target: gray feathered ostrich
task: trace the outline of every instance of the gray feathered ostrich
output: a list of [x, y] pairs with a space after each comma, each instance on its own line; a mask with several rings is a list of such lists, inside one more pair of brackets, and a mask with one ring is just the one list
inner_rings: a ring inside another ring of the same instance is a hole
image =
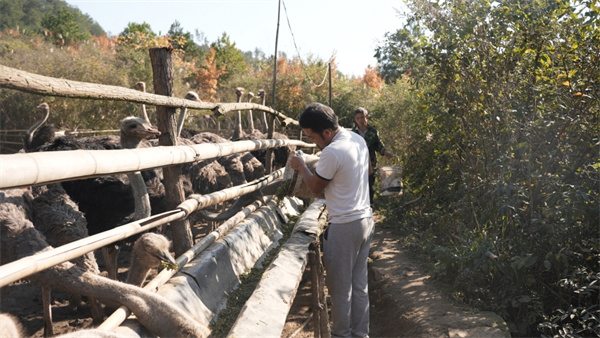
[[[248, 123], [248, 133], [252, 134], [255, 130], [254, 128], [254, 124], [253, 113], [251, 109], [249, 109], [247, 113]], [[248, 98], [248, 103], [251, 103], [253, 98], [255, 96], [253, 92], [248, 92], [247, 96]]]
[[[140, 111], [141, 117], [145, 119], [149, 124], [150, 122], [150, 120], [148, 116], [145, 104], [142, 103], [140, 106]], [[136, 90], [143, 92], [146, 92], [146, 83], [142, 81], [140, 81], [136, 83]]]
[[[178, 119], [176, 130], [176, 136], [177, 138], [181, 137], [184, 123], [187, 117], [187, 108], [183, 107], [182, 107], [179, 114]], [[193, 91], [188, 91], [184, 97], [184, 99], [186, 99], [198, 102], [202, 102], [198, 95], [198, 94]]]
[[[286, 166], [288, 158], [297, 148], [294, 146], [285, 146], [273, 149], [273, 169], [275, 170]], [[249, 140], [254, 140], [267, 139], [267, 134], [268, 128], [267, 123], [266, 114], [263, 110], [260, 120], [265, 132], [263, 133], [257, 130], [241, 136], [240, 139]], [[257, 150], [255, 151], [251, 151], [252, 155], [258, 159], [263, 165], [266, 165], [266, 150]], [[260, 88], [257, 95], [261, 100], [261, 105], [265, 105], [266, 101], [265, 90]], [[287, 135], [273, 131], [273, 139], [289, 139]]]
[[[265, 111], [262, 111], [260, 117], [260, 121], [263, 128], [264, 133], [268, 133], [268, 125]], [[257, 98], [258, 96], [261, 100], [261, 105], [265, 106], [266, 100], [266, 94], [264, 89], [260, 89], [257, 93]]]
[[[70, 262], [65, 262], [26, 277], [30, 282], [49, 288], [93, 297], [105, 302], [121, 304], [127, 307], [134, 313], [141, 324], [153, 334], [159, 336], [204, 337], [208, 336], [209, 329], [199, 323], [187, 313], [160, 296], [138, 287], [99, 276], [84, 270]], [[2, 235], [0, 239], [0, 263], [5, 264], [34, 254], [52, 249], [45, 241], [43, 236], [25, 216], [25, 207], [7, 197], [4, 193], [0, 193], [0, 231]]]
[[153, 268], [157, 268], [163, 262], [170, 264], [177, 264], [170, 252], [171, 243], [165, 236], [154, 233], [145, 233], [133, 244], [131, 266], [127, 278], [126, 283], [132, 284], [138, 286], [142, 286], [149, 272]]
[[[242, 111], [238, 110], [236, 111], [234, 129], [231, 139], [235, 141], [241, 139], [244, 134], [243, 129], [242, 131], [241, 116], [241, 112]], [[241, 87], [237, 87], [235, 92], [236, 94], [238, 104], [239, 103], [241, 102], [241, 99], [245, 89]]]
[[[30, 200], [31, 208], [31, 219], [35, 226], [46, 238], [49, 244], [56, 247], [84, 238], [88, 236], [87, 223], [84, 215], [79, 210], [77, 206], [69, 197], [60, 184], [49, 184], [51, 185], [33, 187], [31, 195], [25, 195]], [[44, 310], [44, 336], [53, 336], [53, 330], [51, 310], [51, 299], [50, 290], [42, 286], [42, 298]], [[84, 270], [96, 274], [100, 273], [93, 251], [71, 261]], [[94, 322], [99, 324], [103, 319], [103, 311], [99, 303], [93, 297], [88, 300]], [[81, 309], [83, 303], [79, 294], [71, 294], [69, 298], [69, 305], [75, 310]]]

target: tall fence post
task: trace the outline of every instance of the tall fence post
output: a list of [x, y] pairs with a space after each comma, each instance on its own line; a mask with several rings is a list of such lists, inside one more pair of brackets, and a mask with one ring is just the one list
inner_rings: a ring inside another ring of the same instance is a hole
[[325, 289], [325, 284], [323, 274], [323, 267], [321, 263], [321, 259], [320, 240], [318, 239], [309, 244], [309, 263], [311, 271], [311, 277], [313, 306], [313, 333], [315, 338], [330, 338], [331, 334], [329, 328], [329, 321], [327, 299]]
[[[153, 82], [156, 95], [157, 94], [173, 97], [173, 82], [174, 74], [172, 58], [172, 47], [168, 48], [162, 47], [160, 48], [152, 48], [149, 50], [153, 73]], [[183, 183], [181, 179], [181, 165], [174, 165], [172, 166], [163, 167], [164, 183], [167, 208], [171, 210], [174, 209], [185, 200], [183, 189]], [[176, 132], [176, 108], [161, 106], [157, 106], [156, 111], [158, 123], [158, 128], [161, 133], [159, 140], [159, 145], [164, 146], [168, 146], [177, 145]], [[182, 254], [192, 247], [193, 243], [193, 239], [189, 220], [187, 219], [175, 221], [171, 223], [171, 231], [174, 251], [177, 257]]]

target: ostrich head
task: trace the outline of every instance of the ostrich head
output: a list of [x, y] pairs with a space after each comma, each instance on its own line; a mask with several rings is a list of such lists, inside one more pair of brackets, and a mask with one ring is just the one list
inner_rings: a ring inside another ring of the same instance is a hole
[[184, 97], [186, 99], [194, 101], [202, 102], [202, 101], [199, 97], [197, 93], [193, 91], [188, 91]]
[[248, 98], [248, 102], [251, 102], [254, 97], [255, 96], [253, 92], [248, 92], [247, 96]]
[[169, 250], [171, 245], [170, 241], [162, 235], [154, 233], [144, 233], [135, 243], [133, 249], [133, 256], [135, 256], [138, 261], [136, 264], [142, 263], [149, 268], [154, 268], [159, 266], [161, 262], [176, 264], [176, 262]]
[[237, 98], [237, 102], [241, 102], [241, 98], [244, 93], [245, 89], [242, 87], [237, 87], [235, 91]]
[[156, 135], [160, 135], [160, 132], [155, 128], [146, 120], [144, 118], [132, 117], [127, 117], [122, 121], [120, 133], [121, 145], [123, 149], [129, 149], [136, 148], [143, 139]]
[[146, 91], [146, 83], [142, 81], [138, 81], [140, 82], [137, 82], [135, 86], [136, 88], [136, 90], [144, 92]]
[[44, 102], [37, 106], [38, 111], [45, 114], [48, 113], [49, 113], [49, 108], [50, 110], [48, 103]]

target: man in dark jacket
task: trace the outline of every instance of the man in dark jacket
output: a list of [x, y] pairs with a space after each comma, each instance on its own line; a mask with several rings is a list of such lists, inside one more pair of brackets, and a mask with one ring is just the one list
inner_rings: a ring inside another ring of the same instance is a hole
[[373, 187], [377, 170], [377, 160], [376, 153], [379, 153], [387, 158], [390, 158], [394, 156], [390, 151], [386, 149], [384, 145], [380, 139], [378, 130], [374, 127], [368, 125], [369, 112], [364, 107], [359, 107], [354, 112], [355, 119], [357, 126], [352, 130], [364, 138], [367, 144], [372, 168], [372, 172], [369, 176], [369, 190], [370, 202], [372, 206], [374, 193]]

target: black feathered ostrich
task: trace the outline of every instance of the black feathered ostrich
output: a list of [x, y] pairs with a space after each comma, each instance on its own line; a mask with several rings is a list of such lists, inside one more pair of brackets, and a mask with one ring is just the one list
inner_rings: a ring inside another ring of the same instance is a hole
[[[43, 117], [28, 129], [24, 138], [24, 150], [27, 152], [33, 152], [45, 144], [52, 142], [59, 133], [57, 132], [55, 127], [51, 124], [49, 125], [45, 124], [50, 114], [50, 106], [45, 102], [36, 107], [39, 113], [40, 112]], [[64, 132], [60, 132], [60, 136], [64, 136]]]
[[[151, 126], [149, 122], [144, 118], [132, 117], [127, 117], [121, 122], [120, 139], [120, 144], [123, 149], [134, 149], [138, 147], [141, 141], [151, 136], [160, 135], [159, 131]], [[114, 225], [116, 226], [151, 216], [151, 211], [150, 198], [143, 178], [141, 172], [137, 171], [132, 173], [127, 174], [131, 188], [134, 204], [134, 208], [133, 212], [123, 218], [122, 223]], [[108, 246], [103, 248], [103, 255], [109, 258], [105, 261], [110, 278], [117, 279], [117, 256], [119, 249], [119, 245]], [[108, 209], [107, 212], [112, 212]]]
[[[127, 175], [127, 180], [123, 175], [113, 176], [107, 176], [89, 179], [61, 182], [62, 185], [69, 195], [78, 205], [80, 210], [85, 214], [88, 224], [88, 231], [90, 236], [130, 222], [134, 220], [150, 216], [151, 208], [149, 194], [140, 172], [135, 172]], [[137, 148], [144, 139], [160, 134], [157, 129], [153, 128], [145, 118], [129, 117], [122, 120], [119, 141], [119, 147], [112, 147], [126, 149]], [[91, 150], [108, 149], [103, 143], [107, 139], [103, 138], [96, 139], [92, 138], [78, 139], [68, 136], [54, 138], [51, 142], [40, 147], [39, 151], [74, 150], [78, 149]], [[102, 249], [109, 276], [112, 280], [117, 278], [116, 258], [119, 250], [119, 244], [114, 244]]]

